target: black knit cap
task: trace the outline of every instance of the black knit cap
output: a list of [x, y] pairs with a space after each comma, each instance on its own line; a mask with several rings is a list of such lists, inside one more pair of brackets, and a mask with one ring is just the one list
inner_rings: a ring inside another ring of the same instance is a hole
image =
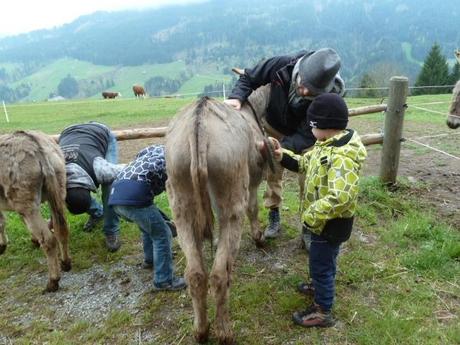
[[341, 66], [341, 60], [336, 51], [331, 48], [323, 48], [316, 51], [311, 55], [304, 58], [300, 61], [299, 68], [300, 83], [311, 91], [312, 94], [320, 94], [330, 92], [334, 85], [334, 80]]
[[307, 117], [310, 127], [322, 129], [345, 129], [348, 122], [348, 108], [343, 98], [336, 94], [330, 93], [326, 93], [315, 97], [307, 111]]
[[71, 188], [67, 190], [66, 200], [66, 204], [68, 209], [70, 213], [75, 214], [81, 214], [86, 212], [89, 210], [91, 203], [91, 199], [90, 190], [83, 188]]

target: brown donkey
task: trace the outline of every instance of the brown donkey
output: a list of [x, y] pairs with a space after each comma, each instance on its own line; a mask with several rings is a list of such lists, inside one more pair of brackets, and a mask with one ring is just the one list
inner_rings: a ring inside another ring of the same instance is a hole
[[[21, 215], [26, 225], [31, 232], [33, 241], [38, 242], [47, 256], [49, 272], [49, 280], [46, 287], [46, 291], [56, 291], [59, 286], [60, 272], [58, 256], [60, 248], [61, 256], [61, 264], [63, 271], [71, 270], [71, 261], [68, 248], [68, 241], [69, 231], [64, 212], [64, 207], [66, 191], [66, 176], [64, 158], [58, 145], [49, 137], [41, 132], [31, 131], [18, 131], [12, 134], [0, 135], [0, 205], [0, 255], [5, 251], [7, 244], [7, 238], [5, 232], [5, 219], [1, 211], [3, 210], [14, 211]], [[42, 217], [40, 211], [40, 203], [47, 200], [51, 210], [54, 232], [48, 228], [48, 224]]]
[[186, 277], [193, 304], [195, 337], [198, 342], [204, 342], [208, 339], [209, 328], [207, 309], [208, 276], [203, 255], [203, 240], [212, 238], [214, 208], [219, 226], [218, 240], [214, 262], [209, 278], [211, 287], [216, 303], [215, 332], [220, 344], [234, 344], [234, 337], [230, 321], [228, 301], [232, 270], [239, 247], [242, 230], [242, 222], [246, 212], [249, 219], [253, 238], [259, 246], [264, 238], [258, 222], [257, 189], [263, 177], [266, 164], [263, 154], [264, 148], [259, 149], [257, 143], [264, 139], [255, 114], [263, 118], [268, 100], [268, 87], [263, 87], [254, 92], [250, 99], [253, 110], [246, 104], [241, 111], [237, 111], [219, 101], [205, 97], [178, 113], [169, 128], [166, 138], [167, 192], [177, 227], [179, 242], [187, 260]]

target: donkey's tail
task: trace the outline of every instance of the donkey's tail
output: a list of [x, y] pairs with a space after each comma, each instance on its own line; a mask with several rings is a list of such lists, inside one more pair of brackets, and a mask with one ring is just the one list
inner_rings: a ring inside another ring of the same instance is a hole
[[64, 201], [65, 199], [66, 185], [65, 160], [61, 151], [55, 142], [49, 137], [43, 133], [32, 131], [18, 131], [18, 133], [25, 135], [37, 145], [37, 151], [36, 153], [41, 165], [42, 172], [44, 177], [44, 189], [51, 211], [53, 223], [53, 227], [55, 231], [59, 231], [62, 229], [68, 229], [68, 225], [65, 216]]
[[212, 209], [208, 186], [208, 167], [207, 156], [208, 136], [206, 130], [205, 120], [207, 104], [209, 101], [209, 97], [203, 97], [197, 104], [194, 110], [194, 135], [190, 137], [191, 159], [190, 170], [193, 189], [194, 197], [198, 204], [196, 217], [194, 219], [194, 227], [197, 238], [212, 240], [212, 232], [214, 223], [214, 219]]

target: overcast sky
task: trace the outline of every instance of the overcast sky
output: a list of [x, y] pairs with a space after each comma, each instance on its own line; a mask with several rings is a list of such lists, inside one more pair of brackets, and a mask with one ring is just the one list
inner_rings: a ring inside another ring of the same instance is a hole
[[45, 28], [50, 28], [70, 22], [82, 15], [89, 14], [99, 10], [113, 11], [125, 9], [131, 9], [151, 7], [156, 7], [174, 4], [183, 4], [201, 2], [205, 0], [69, 0], [7, 0], [2, 2], [0, 10], [0, 36], [11, 35], [22, 33]]

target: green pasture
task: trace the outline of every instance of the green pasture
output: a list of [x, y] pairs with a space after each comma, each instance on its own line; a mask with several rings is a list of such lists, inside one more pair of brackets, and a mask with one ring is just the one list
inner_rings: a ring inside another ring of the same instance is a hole
[[[343, 247], [339, 259], [337, 279], [337, 299], [333, 313], [339, 321], [334, 328], [308, 330], [292, 325], [291, 312], [305, 307], [311, 302], [295, 292], [296, 283], [307, 279], [308, 259], [304, 251], [298, 248], [298, 188], [295, 175], [288, 174], [284, 186], [282, 217], [283, 235], [275, 241], [269, 241], [265, 250], [257, 250], [250, 239], [246, 223], [235, 269], [230, 301], [233, 325], [239, 344], [255, 345], [276, 344], [415, 344], [460, 344], [460, 231], [446, 219], [441, 219], [424, 197], [430, 193], [429, 186], [419, 183], [411, 183], [401, 176], [397, 188], [390, 190], [381, 184], [375, 176], [364, 176], [361, 181], [361, 192], [353, 236]], [[30, 236], [17, 214], [7, 213], [7, 231], [10, 243], [4, 255], [0, 256], [0, 343], [11, 344], [195, 344], [192, 335], [192, 307], [189, 295], [173, 293], [145, 294], [137, 301], [135, 313], [113, 308], [97, 323], [69, 316], [49, 301], [60, 295], [41, 295], [42, 285], [30, 277], [46, 277], [47, 271], [43, 253], [30, 245]], [[147, 127], [168, 119], [193, 99], [148, 99], [141, 100], [90, 100], [20, 104], [7, 106], [10, 124], [0, 115], [0, 134], [20, 129], [38, 129], [50, 134], [59, 133], [66, 125], [92, 120], [101, 121], [116, 129]], [[68, 216], [71, 229], [70, 247], [73, 259], [73, 272], [83, 273], [100, 264], [107, 270], [121, 261], [134, 266], [140, 254], [139, 231], [134, 225], [122, 222], [121, 234], [123, 245], [118, 253], [107, 253], [102, 231], [88, 234], [82, 231], [86, 216]], [[444, 129], [445, 116], [431, 112], [447, 113], [451, 95], [409, 97], [405, 126], [407, 135], [437, 134]], [[351, 125], [361, 133], [376, 132], [382, 127], [382, 113], [351, 118]], [[350, 107], [378, 104], [380, 99], [346, 99]], [[179, 274], [183, 273], [185, 261], [179, 247], [175, 241], [176, 261]], [[158, 205], [169, 213], [167, 198], [164, 194], [155, 199]], [[261, 207], [259, 216], [262, 226], [266, 225], [267, 211]], [[208, 268], [211, 263], [211, 247], [206, 245]], [[144, 332], [151, 332], [150, 341], [140, 341]], [[211, 319], [215, 306], [210, 298]], [[415, 109], [411, 104], [431, 111]], [[61, 282], [65, 285], [66, 277], [64, 272]], [[44, 216], [48, 215], [47, 207], [43, 207]], [[262, 200], [263, 185], [258, 198]], [[209, 344], [216, 344], [212, 336]]]
[[[121, 129], [127, 126], [132, 128], [150, 126], [157, 121], [171, 118], [182, 107], [196, 99], [188, 96], [187, 98], [162, 98], [128, 99], [119, 98], [110, 100], [96, 99], [71, 100], [52, 102], [22, 103], [7, 105], [7, 111], [10, 122], [7, 123], [3, 109], [0, 109], [0, 133], [6, 133], [21, 129], [31, 129], [40, 130], [50, 134], [57, 133], [70, 124], [88, 121], [99, 121], [105, 123], [113, 128]], [[407, 101], [408, 107], [406, 111], [406, 122], [423, 125], [428, 124], [440, 125], [444, 123], [448, 111], [451, 95], [429, 95], [409, 97]], [[358, 98], [346, 98], [347, 103], [350, 108], [354, 108], [383, 103], [387, 101], [386, 99]], [[365, 122], [374, 123], [379, 127], [383, 122], [383, 113], [376, 113], [351, 118], [351, 124]], [[203, 76], [200, 80], [207, 80]]]
[[190, 103], [192, 99], [157, 99], [153, 98], [139, 99], [126, 99], [69, 101], [34, 103], [7, 105], [7, 111], [10, 122], [7, 123], [3, 113], [0, 122], [0, 132], [5, 133], [21, 129], [29, 129], [40, 130], [49, 134], [57, 134], [70, 124], [91, 121], [98, 121], [106, 124], [115, 129], [124, 129], [128, 127], [151, 127], [154, 123], [171, 117], [183, 106]]
[[[95, 65], [91, 63], [79, 60], [67, 58], [62, 58], [42, 67], [27, 77], [18, 80], [10, 86], [14, 88], [22, 84], [28, 84], [31, 88], [31, 93], [22, 101], [27, 102], [41, 102], [47, 99], [51, 93], [56, 93], [59, 82], [69, 74], [78, 81], [87, 80], [97, 80], [101, 78], [105, 80], [113, 80], [114, 85], [108, 90], [120, 92], [123, 98], [134, 98], [132, 87], [135, 84], [144, 85], [151, 78], [157, 76], [172, 79], [179, 79], [181, 73], [189, 73], [189, 68], [184, 61], [180, 60], [171, 63], [159, 64], [147, 64], [135, 66], [111, 66]], [[177, 94], [195, 94], [203, 91], [204, 86], [216, 83], [228, 82], [232, 77], [216, 72], [216, 66], [209, 64], [201, 66], [197, 73], [190, 79], [185, 82], [177, 92]], [[0, 63], [0, 68], [4, 68], [8, 73], [14, 75], [15, 71], [21, 67], [17, 64], [5, 63]], [[92, 99], [101, 99], [100, 91], [91, 96]]]

